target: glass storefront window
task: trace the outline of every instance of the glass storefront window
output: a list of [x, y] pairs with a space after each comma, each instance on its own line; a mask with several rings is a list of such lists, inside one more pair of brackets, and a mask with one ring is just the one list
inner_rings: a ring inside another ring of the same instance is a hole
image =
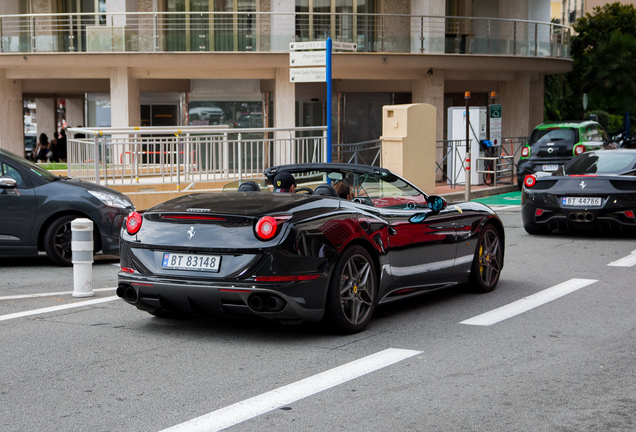
[[263, 128], [263, 106], [261, 101], [247, 102], [229, 102], [207, 101], [191, 101], [188, 107], [189, 125], [194, 126], [221, 125], [227, 126], [233, 128]]

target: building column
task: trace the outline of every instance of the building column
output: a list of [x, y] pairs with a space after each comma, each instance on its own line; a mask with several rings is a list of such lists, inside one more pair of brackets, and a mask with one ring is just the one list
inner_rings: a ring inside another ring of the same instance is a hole
[[529, 132], [534, 129], [534, 127], [544, 122], [544, 107], [545, 85], [545, 74], [538, 74], [538, 76], [534, 76], [530, 83], [530, 108], [529, 123]]
[[[435, 131], [435, 140], [440, 141], [444, 139], [444, 82], [445, 71], [437, 69], [429, 69], [424, 73], [424, 77], [413, 81], [412, 86], [412, 103], [423, 103], [431, 105], [435, 107], [436, 114]], [[442, 161], [444, 158], [444, 148], [439, 148], [435, 147], [434, 153], [437, 161]], [[437, 172], [435, 176], [435, 181], [441, 181], [443, 178], [443, 172]]]
[[0, 147], [19, 155], [24, 155], [24, 121], [22, 95], [22, 84], [20, 80], [6, 79], [6, 70], [0, 70]]
[[84, 117], [85, 113], [84, 99], [75, 98], [71, 99], [66, 97], [66, 122], [69, 127], [86, 126]]
[[125, 67], [111, 68], [110, 77], [111, 118], [111, 127], [127, 127], [140, 126], [141, 122], [140, 107], [140, 92], [139, 81], [131, 76], [129, 68]]
[[445, 71], [440, 69], [428, 69], [424, 74], [424, 78], [412, 81], [412, 103], [424, 103], [432, 105], [436, 108], [437, 115], [436, 130], [436, 140], [443, 140], [444, 126], [444, 101]]
[[57, 129], [57, 121], [56, 98], [35, 98], [36, 110], [37, 132], [38, 140], [41, 133], [45, 133], [49, 139], [49, 141], [56, 135]]
[[[295, 10], [295, 0], [271, 0], [271, 12], [275, 13], [271, 17], [271, 51], [282, 51], [287, 52], [289, 49], [289, 43], [295, 41], [295, 18], [294, 14], [289, 12]], [[283, 14], [275, 14], [278, 12], [285, 13]]]
[[446, 14], [446, 2], [438, 0], [437, 1], [425, 0], [411, 0], [411, 15], [422, 18], [418, 20], [411, 20], [411, 52], [416, 53], [443, 53], [445, 48], [445, 19], [436, 17], [444, 17]]
[[[274, 128], [294, 128], [296, 123], [295, 114], [295, 84], [290, 82], [289, 73], [289, 68], [276, 68], [276, 72], [274, 94]], [[275, 135], [276, 141], [275, 146], [274, 159], [273, 163], [276, 165], [284, 163], [290, 163], [294, 162], [293, 143], [288, 141], [280, 141], [289, 139], [289, 133], [277, 132]]]
[[531, 87], [529, 74], [524, 72], [518, 72], [513, 81], [502, 81], [500, 84], [500, 102], [502, 106], [502, 135], [505, 137], [513, 137], [528, 136], [534, 125], [531, 126], [531, 118], [530, 105], [531, 95], [530, 91]]

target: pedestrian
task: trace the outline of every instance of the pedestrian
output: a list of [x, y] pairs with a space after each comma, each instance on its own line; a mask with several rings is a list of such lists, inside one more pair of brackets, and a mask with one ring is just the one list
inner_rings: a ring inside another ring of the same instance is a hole
[[40, 161], [47, 162], [52, 155], [50, 147], [50, 143], [46, 134], [41, 132], [34, 154], [35, 154], [35, 161], [38, 162]]
[[63, 128], [60, 132], [60, 137], [58, 140], [58, 151], [59, 161], [62, 162], [66, 162], [67, 160], [67, 138], [65, 129]]
[[57, 162], [59, 161], [59, 157], [58, 138], [54, 135], [50, 141], [50, 151], [49, 162]]

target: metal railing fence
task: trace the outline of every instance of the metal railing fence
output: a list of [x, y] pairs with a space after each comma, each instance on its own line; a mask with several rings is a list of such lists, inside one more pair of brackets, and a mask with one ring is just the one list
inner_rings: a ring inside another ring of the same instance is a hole
[[319, 13], [290, 12], [286, 13], [262, 12], [202, 12], [119, 12], [0, 15], [0, 53], [149, 52], [288, 52], [290, 42], [332, 39], [336, 41], [357, 43], [357, 52], [444, 54], [477, 54], [534, 57], [548, 57], [570, 59], [571, 27], [548, 22], [499, 18], [443, 16], [418, 16], [405, 14]]
[[68, 128], [68, 176], [104, 184], [175, 183], [177, 190], [181, 190], [181, 183], [188, 183], [186, 189], [197, 183], [262, 177], [263, 170], [273, 164], [326, 162], [326, 127], [309, 127], [285, 129], [276, 128], [254, 129], [235, 129], [223, 127], [170, 127], [114, 128], [101, 129], [93, 128]]
[[[491, 156], [479, 156], [472, 167], [480, 174], [493, 174], [493, 184], [505, 182], [513, 183], [517, 172], [516, 168], [521, 147], [528, 141], [528, 137], [511, 137], [502, 139], [503, 143], [495, 148]], [[445, 182], [452, 187], [465, 184], [459, 179], [465, 179], [466, 140], [444, 140], [437, 143], [436, 178], [440, 181]], [[485, 167], [485, 161], [491, 161], [491, 166]]]

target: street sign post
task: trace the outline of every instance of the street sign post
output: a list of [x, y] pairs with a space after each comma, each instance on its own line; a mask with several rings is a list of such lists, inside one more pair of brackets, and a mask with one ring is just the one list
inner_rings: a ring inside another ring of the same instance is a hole
[[326, 51], [300, 51], [296, 52], [290, 52], [290, 67], [320, 66], [326, 66]]
[[301, 68], [290, 68], [290, 82], [298, 83], [301, 82], [326, 82], [327, 78], [326, 67], [322, 67], [310, 68], [305, 67]]
[[489, 138], [492, 143], [496, 145], [502, 144], [502, 104], [490, 104], [489, 107], [489, 132], [490, 130]]
[[[332, 162], [332, 101], [333, 97], [332, 92], [332, 50], [347, 51], [357, 51], [357, 44], [348, 42], [333, 42], [330, 37], [325, 41], [292, 42], [289, 44], [290, 52], [290, 82], [294, 83], [315, 82], [327, 82], [327, 152], [326, 156], [327, 162]], [[320, 51], [310, 51], [312, 50], [322, 50]]]

